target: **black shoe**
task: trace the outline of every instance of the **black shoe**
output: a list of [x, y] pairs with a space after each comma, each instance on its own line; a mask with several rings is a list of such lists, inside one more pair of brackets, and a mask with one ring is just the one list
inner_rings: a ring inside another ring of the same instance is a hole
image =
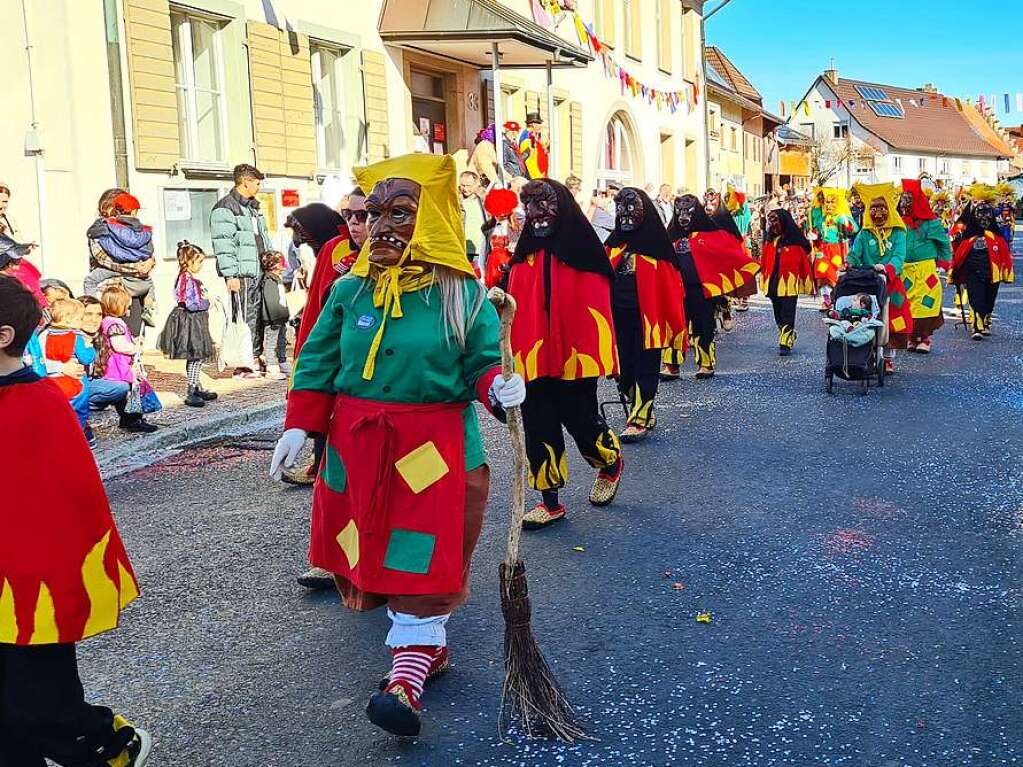
[[198, 408], [205, 407], [206, 401], [195, 388], [190, 388], [184, 402], [186, 406]]
[[200, 386], [196, 388], [195, 393], [205, 401], [210, 402], [217, 400], [218, 396], [217, 393], [206, 390]]
[[791, 348], [783, 346], [779, 346], [778, 353], [779, 356], [790, 356], [792, 352]]
[[85, 437], [90, 448], [95, 448], [97, 444], [97, 439], [94, 434], [93, 430], [90, 425], [87, 424], [83, 426], [83, 433]]
[[152, 433], [158, 430], [156, 425], [145, 421], [140, 414], [133, 416], [125, 416], [120, 419], [119, 424], [119, 428], [124, 431], [131, 433]]

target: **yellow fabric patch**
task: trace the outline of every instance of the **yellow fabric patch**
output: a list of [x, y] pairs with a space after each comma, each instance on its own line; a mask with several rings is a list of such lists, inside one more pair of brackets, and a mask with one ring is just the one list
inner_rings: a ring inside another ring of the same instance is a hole
[[45, 583], [40, 583], [40, 587], [35, 612], [33, 626], [33, 632], [28, 643], [34, 645], [41, 644], [55, 644], [59, 642], [59, 634], [55, 619], [55, 609], [51, 594]]
[[136, 599], [139, 595], [139, 590], [134, 578], [128, 571], [122, 562], [118, 562], [119, 584], [119, 592], [120, 606], [122, 609]]
[[17, 626], [14, 599], [13, 588], [5, 578], [0, 585], [0, 644], [14, 644], [17, 639], [18, 630]]
[[113, 583], [107, 575], [104, 566], [104, 560], [110, 537], [109, 530], [86, 556], [81, 569], [83, 584], [88, 595], [90, 603], [89, 614], [83, 632], [83, 638], [95, 635], [114, 628], [117, 626], [120, 605], [117, 585]]
[[395, 466], [399, 473], [414, 493], [418, 494], [438, 481], [449, 472], [449, 468], [437, 449], [433, 441], [428, 441], [395, 462]]
[[360, 559], [359, 532], [354, 520], [350, 520], [343, 530], [337, 535], [336, 539], [347, 559], [351, 570], [356, 567]]
[[891, 323], [892, 329], [896, 332], [903, 332], [906, 328], [906, 323], [902, 316], [898, 316], [893, 318]]

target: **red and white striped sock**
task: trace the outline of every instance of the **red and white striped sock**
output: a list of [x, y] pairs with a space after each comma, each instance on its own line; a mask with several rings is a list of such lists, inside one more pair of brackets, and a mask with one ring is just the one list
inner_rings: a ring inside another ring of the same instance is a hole
[[416, 701], [421, 697], [427, 677], [437, 663], [446, 655], [447, 647], [415, 645], [392, 648], [392, 668], [390, 678], [390, 685], [401, 681], [413, 693]]

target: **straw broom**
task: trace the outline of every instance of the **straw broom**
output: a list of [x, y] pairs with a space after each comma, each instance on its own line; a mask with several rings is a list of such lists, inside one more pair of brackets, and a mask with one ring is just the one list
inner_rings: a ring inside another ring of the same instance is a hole
[[[525, 566], [519, 555], [522, 521], [525, 514], [525, 469], [527, 461], [521, 411], [518, 406], [507, 409], [507, 421], [513, 447], [513, 486], [506, 555], [500, 567], [501, 602], [505, 625], [504, 657], [505, 671], [500, 714], [500, 728], [506, 731], [509, 717], [516, 719], [527, 737], [552, 737], [567, 742], [573, 742], [586, 734], [576, 722], [576, 716], [541, 651], [531, 625], [531, 612]], [[500, 339], [503, 377], [507, 380], [515, 371], [511, 348], [510, 333], [516, 309], [515, 300], [497, 287], [489, 292], [489, 299], [501, 310]]]

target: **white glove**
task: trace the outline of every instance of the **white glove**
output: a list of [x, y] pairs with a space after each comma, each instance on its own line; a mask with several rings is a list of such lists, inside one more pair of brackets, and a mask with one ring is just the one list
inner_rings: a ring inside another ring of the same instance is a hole
[[526, 395], [526, 388], [525, 383], [521, 375], [514, 373], [506, 380], [503, 375], [499, 375], [494, 379], [490, 391], [491, 399], [505, 409], [521, 405]]
[[271, 479], [280, 480], [284, 468], [290, 468], [294, 466], [296, 459], [308, 436], [305, 430], [292, 428], [286, 430], [276, 444], [271, 462], [270, 473]]

